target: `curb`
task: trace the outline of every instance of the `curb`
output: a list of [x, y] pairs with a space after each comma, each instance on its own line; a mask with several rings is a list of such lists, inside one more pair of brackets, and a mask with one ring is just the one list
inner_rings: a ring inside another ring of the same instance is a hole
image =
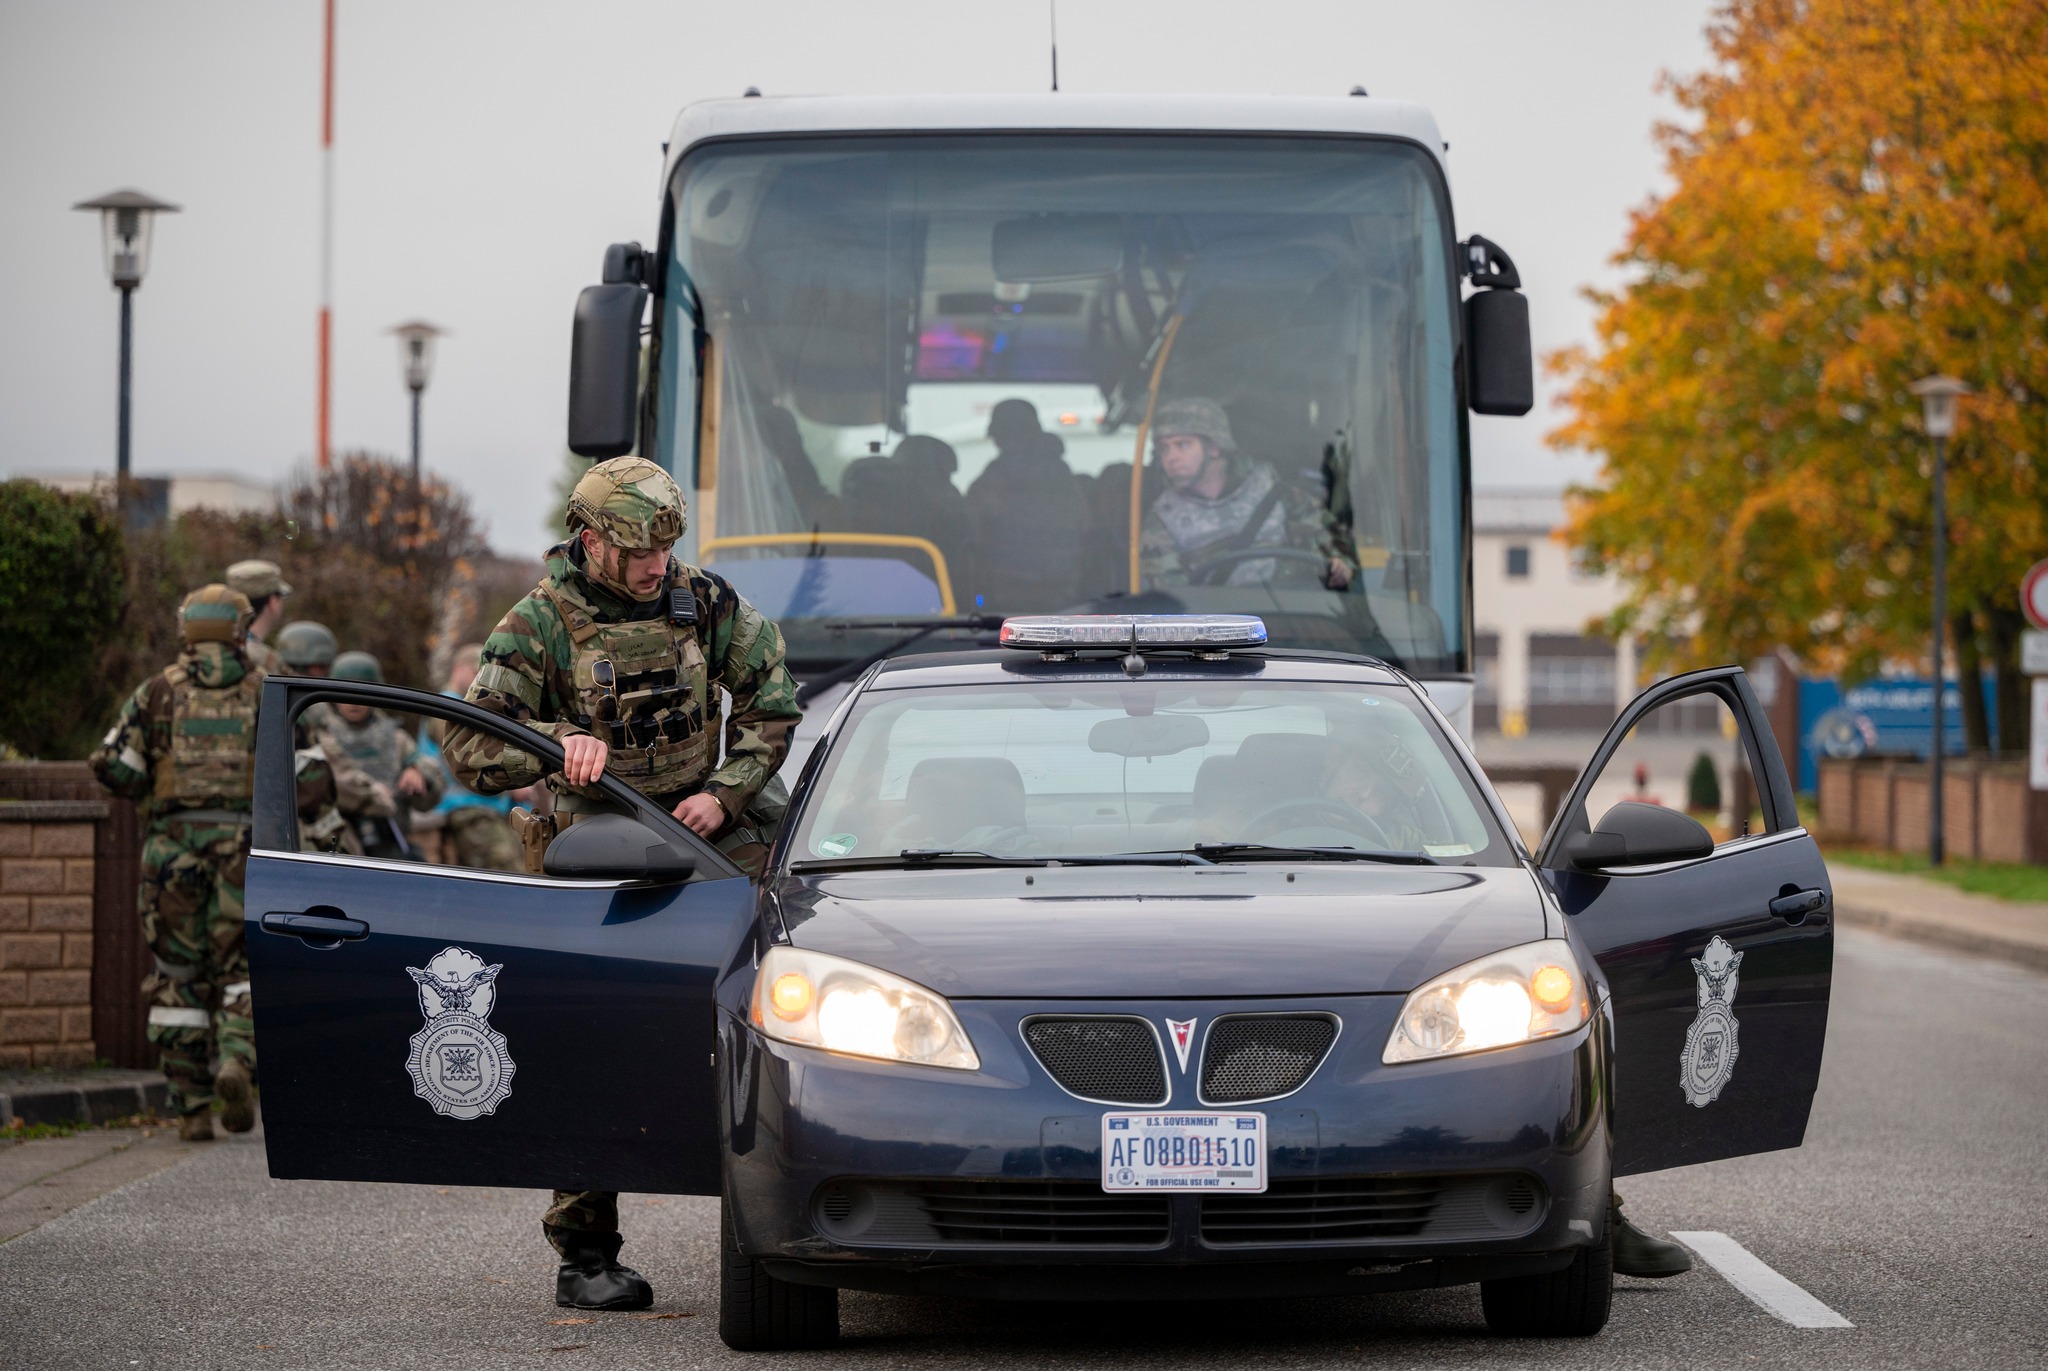
[[152, 1110], [160, 1114], [168, 1110], [167, 1083], [161, 1079], [152, 1081], [20, 1088], [0, 1092], [0, 1124], [18, 1117], [27, 1125], [98, 1124]]
[[1994, 958], [2039, 971], [2048, 972], [2048, 946], [2012, 939], [1979, 930], [1900, 915], [1896, 912], [1841, 899], [1838, 894], [1835, 903], [1836, 916], [1843, 924], [1870, 929], [1890, 936]]

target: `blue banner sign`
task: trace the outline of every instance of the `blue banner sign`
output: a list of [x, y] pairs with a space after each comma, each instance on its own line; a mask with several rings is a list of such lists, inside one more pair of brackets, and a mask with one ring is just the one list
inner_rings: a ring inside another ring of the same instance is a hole
[[[1800, 749], [1798, 788], [1809, 793], [1817, 787], [1817, 758], [1824, 757], [1896, 756], [1923, 759], [1929, 754], [1932, 735], [1932, 683], [1922, 678], [1886, 677], [1855, 686], [1844, 692], [1834, 680], [1801, 679], [1799, 685]], [[1959, 683], [1948, 681], [1943, 692], [1945, 753], [1955, 756], [1966, 751]], [[1983, 683], [1988, 717], [1992, 712], [1992, 681], [1987, 677]]]

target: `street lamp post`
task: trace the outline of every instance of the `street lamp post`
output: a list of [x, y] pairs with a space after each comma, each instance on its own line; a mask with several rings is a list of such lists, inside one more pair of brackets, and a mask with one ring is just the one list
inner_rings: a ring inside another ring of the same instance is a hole
[[423, 320], [413, 320], [393, 327], [389, 332], [399, 337], [403, 377], [411, 396], [411, 466], [413, 482], [417, 489], [421, 470], [421, 411], [422, 395], [430, 377], [437, 339], [447, 331]]
[[[1945, 727], [1944, 634], [1946, 626], [1946, 543], [1945, 451], [1948, 438], [1953, 434], [1958, 398], [1971, 392], [1969, 386], [1955, 377], [1938, 374], [1914, 382], [1908, 389], [1923, 400], [1923, 428], [1933, 444], [1932, 497], [1932, 527], [1933, 631], [1932, 635], [1933, 723], [1929, 778], [1929, 862], [1936, 867], [1944, 865], [1944, 777]], [[1973, 688], [1973, 682], [1959, 682], [1961, 689]]]
[[119, 191], [73, 205], [75, 210], [100, 212], [107, 269], [113, 285], [120, 293], [120, 322], [116, 489], [117, 501], [124, 503], [131, 474], [131, 410], [132, 296], [147, 271], [154, 216], [160, 213], [178, 213], [179, 207], [131, 189]]

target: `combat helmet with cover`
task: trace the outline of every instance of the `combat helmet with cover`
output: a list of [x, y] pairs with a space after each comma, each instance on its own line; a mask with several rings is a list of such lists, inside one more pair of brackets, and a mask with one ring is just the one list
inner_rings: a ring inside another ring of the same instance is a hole
[[300, 620], [286, 624], [277, 634], [275, 651], [286, 664], [297, 669], [332, 666], [338, 651], [338, 641], [330, 629], [317, 621]]
[[686, 505], [683, 493], [671, 476], [654, 462], [638, 457], [619, 457], [597, 463], [576, 483], [567, 505], [567, 523], [572, 532], [586, 526], [620, 549], [643, 551], [671, 545], [681, 537], [686, 527]]
[[191, 592], [181, 604], [179, 614], [182, 635], [186, 643], [214, 642], [237, 643], [241, 641], [252, 615], [251, 603], [244, 595], [224, 584], [214, 583]]
[[330, 675], [333, 680], [373, 683], [384, 683], [384, 678], [379, 661], [373, 654], [360, 650], [353, 650], [341, 654], [333, 660]]
[[1200, 397], [1185, 397], [1166, 401], [1160, 404], [1153, 419], [1152, 430], [1155, 436], [1183, 435], [1205, 438], [1226, 454], [1236, 452], [1236, 444], [1228, 417], [1222, 406], [1212, 399]]

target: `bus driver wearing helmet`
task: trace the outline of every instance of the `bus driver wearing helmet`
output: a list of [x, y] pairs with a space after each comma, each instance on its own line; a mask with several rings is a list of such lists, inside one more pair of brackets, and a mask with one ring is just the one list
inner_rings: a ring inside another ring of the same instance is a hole
[[1168, 485], [1148, 510], [1141, 535], [1141, 572], [1146, 588], [1164, 588], [1207, 580], [1212, 568], [1228, 586], [1266, 584], [1274, 578], [1280, 562], [1274, 556], [1241, 556], [1250, 549], [1287, 548], [1322, 557], [1320, 581], [1328, 589], [1342, 592], [1350, 587], [1358, 567], [1328, 509], [1303, 490], [1284, 484], [1268, 463], [1247, 460], [1238, 453], [1228, 417], [1219, 403], [1206, 398], [1186, 398], [1160, 403], [1153, 424], [1153, 451]]

